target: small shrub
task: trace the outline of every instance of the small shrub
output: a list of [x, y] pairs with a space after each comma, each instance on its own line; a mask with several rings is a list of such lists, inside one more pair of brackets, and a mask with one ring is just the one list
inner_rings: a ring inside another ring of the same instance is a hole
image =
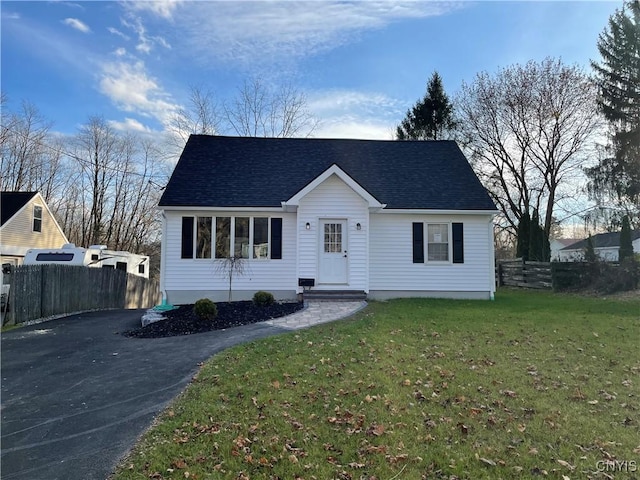
[[263, 291], [259, 291], [254, 294], [253, 299], [254, 304], [265, 307], [273, 304], [275, 300], [273, 295], [269, 292]]
[[215, 303], [209, 299], [204, 298], [195, 302], [194, 309], [195, 314], [202, 320], [213, 320], [217, 315], [217, 307]]

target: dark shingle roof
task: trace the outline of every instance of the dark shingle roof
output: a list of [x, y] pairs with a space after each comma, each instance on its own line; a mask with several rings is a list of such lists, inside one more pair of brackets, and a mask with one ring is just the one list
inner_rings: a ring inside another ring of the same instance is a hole
[[38, 193], [36, 192], [0, 192], [0, 225], [3, 225], [12, 217]]
[[191, 135], [160, 201], [159, 206], [273, 207], [281, 205], [334, 164], [339, 167], [378, 200], [389, 208], [412, 209], [496, 210], [495, 206], [456, 143], [452, 141], [386, 141], [331, 139], [288, 139]]
[[[620, 232], [612, 232], [610, 233], [603, 233], [594, 235], [591, 237], [593, 246], [595, 248], [620, 247]], [[586, 249], [588, 238], [567, 246], [560, 250], [579, 250]], [[631, 232], [631, 238], [633, 242], [640, 237], [640, 230]]]

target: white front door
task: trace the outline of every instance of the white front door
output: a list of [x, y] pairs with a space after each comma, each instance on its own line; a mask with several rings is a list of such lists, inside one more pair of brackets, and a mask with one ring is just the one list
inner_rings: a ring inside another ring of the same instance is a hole
[[324, 284], [347, 284], [348, 259], [347, 242], [347, 220], [322, 220], [321, 223], [319, 243], [319, 283]]

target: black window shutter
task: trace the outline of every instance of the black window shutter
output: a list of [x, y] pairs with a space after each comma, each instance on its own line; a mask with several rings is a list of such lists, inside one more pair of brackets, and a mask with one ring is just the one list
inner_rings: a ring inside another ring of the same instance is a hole
[[421, 222], [414, 222], [412, 226], [413, 226], [413, 263], [424, 263], [424, 224]]
[[271, 218], [271, 259], [282, 259], [282, 218]]
[[181, 254], [181, 258], [193, 258], [194, 242], [194, 217], [182, 217], [182, 225]]
[[463, 223], [453, 223], [452, 226], [453, 248], [453, 263], [464, 263], [464, 251], [463, 228]]

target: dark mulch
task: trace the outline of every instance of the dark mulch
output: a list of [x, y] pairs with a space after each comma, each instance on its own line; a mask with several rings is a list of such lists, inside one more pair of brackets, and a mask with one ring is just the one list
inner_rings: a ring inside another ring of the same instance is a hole
[[269, 306], [257, 306], [251, 301], [243, 301], [239, 302], [222, 302], [216, 304], [218, 312], [217, 317], [213, 320], [202, 320], [195, 315], [192, 305], [182, 305], [177, 308], [161, 313], [167, 318], [143, 327], [123, 332], [125, 336], [141, 338], [158, 338], [199, 333], [227, 328], [259, 322], [288, 315], [297, 311], [303, 307], [303, 302], [277, 302]]

